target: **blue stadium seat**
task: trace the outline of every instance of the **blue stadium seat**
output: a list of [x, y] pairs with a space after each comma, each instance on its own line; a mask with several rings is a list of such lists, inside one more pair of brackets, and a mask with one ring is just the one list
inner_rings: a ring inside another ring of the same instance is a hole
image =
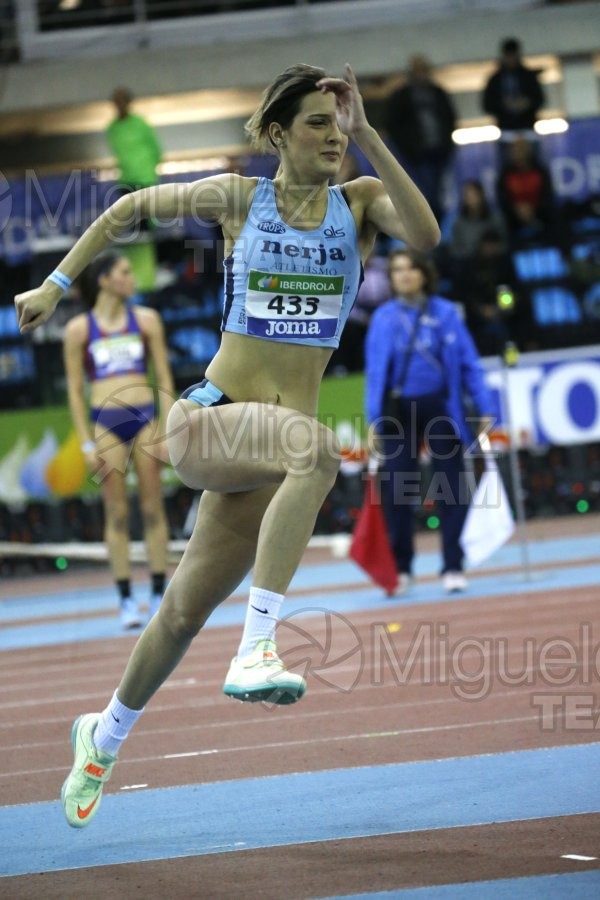
[[570, 223], [570, 229], [573, 235], [600, 235], [600, 216], [586, 216], [588, 217], [581, 218]]
[[169, 337], [169, 343], [175, 350], [179, 352], [177, 358], [171, 358], [171, 363], [176, 375], [178, 367], [186, 363], [205, 363], [214, 357], [219, 347], [219, 335], [213, 330], [198, 326], [194, 327], [188, 326], [174, 330]]
[[588, 318], [594, 320], [600, 320], [600, 281], [590, 287], [585, 293], [583, 301], [585, 312]]
[[36, 371], [35, 369], [33, 349], [29, 346], [0, 348], [0, 385], [4, 386], [34, 380]]
[[520, 281], [525, 282], [544, 281], [568, 276], [568, 267], [559, 248], [555, 247], [536, 247], [515, 251], [513, 255], [513, 261], [517, 275]]
[[0, 337], [15, 337], [20, 334], [18, 326], [17, 316], [16, 316], [14, 307], [12, 306], [0, 307]]
[[555, 285], [534, 289], [531, 294], [532, 309], [535, 322], [541, 326], [552, 326], [577, 323], [582, 321], [582, 311], [577, 296], [571, 291], [564, 287]]
[[600, 236], [594, 236], [585, 242], [579, 242], [571, 247], [571, 256], [573, 260], [582, 261], [600, 261]]

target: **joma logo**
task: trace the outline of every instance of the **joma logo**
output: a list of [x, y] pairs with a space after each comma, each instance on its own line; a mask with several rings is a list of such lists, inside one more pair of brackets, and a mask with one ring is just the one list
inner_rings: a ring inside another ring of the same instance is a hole
[[269, 320], [265, 336], [284, 335], [317, 336], [321, 334], [320, 326], [317, 322], [285, 321]]

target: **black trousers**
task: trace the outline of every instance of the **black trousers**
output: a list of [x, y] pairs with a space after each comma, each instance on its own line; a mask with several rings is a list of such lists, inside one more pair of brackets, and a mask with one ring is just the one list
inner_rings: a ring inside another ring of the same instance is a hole
[[[398, 572], [410, 573], [414, 554], [413, 530], [415, 509], [428, 499], [433, 500], [440, 520], [443, 558], [442, 572], [462, 570], [463, 553], [459, 541], [469, 503], [469, 485], [465, 469], [463, 449], [458, 427], [447, 415], [445, 407], [445, 396], [436, 394], [415, 398], [400, 398], [394, 401], [394, 415], [388, 419], [382, 431], [381, 445], [384, 457], [380, 465], [381, 493], [384, 513]], [[431, 458], [432, 480], [427, 486], [421, 483], [419, 456], [423, 443]]]

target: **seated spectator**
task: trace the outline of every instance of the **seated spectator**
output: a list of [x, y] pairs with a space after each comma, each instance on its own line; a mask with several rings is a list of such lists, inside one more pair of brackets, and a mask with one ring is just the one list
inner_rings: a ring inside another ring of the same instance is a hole
[[[504, 346], [509, 339], [517, 340], [522, 313], [519, 308], [515, 291], [516, 277], [502, 234], [494, 229], [490, 229], [482, 234], [475, 253], [455, 281], [455, 295], [464, 303], [467, 326], [472, 334], [480, 354], [484, 356], [501, 353]], [[515, 299], [515, 305], [512, 310], [500, 308], [497, 297], [502, 289], [508, 295], [512, 292]]]
[[550, 174], [547, 168], [536, 160], [531, 143], [522, 138], [517, 138], [510, 146], [507, 161], [500, 173], [497, 184], [497, 199], [508, 228], [509, 237], [513, 245], [521, 245], [537, 241], [551, 240], [554, 236], [554, 197]]
[[482, 236], [491, 230], [496, 231], [500, 238], [505, 238], [505, 224], [501, 214], [490, 208], [480, 181], [474, 180], [466, 180], [461, 187], [461, 201], [457, 217], [452, 225], [449, 244], [450, 253], [453, 259], [459, 263], [463, 263], [476, 255]]
[[362, 372], [365, 366], [364, 347], [366, 334], [371, 317], [376, 308], [390, 297], [390, 284], [388, 274], [388, 259], [376, 253], [365, 262], [364, 279], [340, 340], [340, 346], [332, 355], [327, 368], [327, 374], [340, 375], [350, 372]]

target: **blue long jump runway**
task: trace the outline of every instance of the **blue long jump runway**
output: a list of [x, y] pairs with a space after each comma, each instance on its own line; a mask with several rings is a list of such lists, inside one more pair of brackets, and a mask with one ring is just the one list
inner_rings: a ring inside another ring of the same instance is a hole
[[105, 796], [98, 818], [86, 829], [73, 830], [65, 823], [59, 801], [0, 808], [1, 876], [8, 876], [121, 863], [211, 854], [294, 844], [591, 813], [598, 809], [598, 781], [590, 775], [600, 769], [600, 745], [585, 744], [572, 746], [460, 758], [326, 771], [176, 787]]
[[[542, 599], [545, 591], [562, 589], [569, 591], [576, 587], [597, 586], [600, 582], [600, 564], [571, 567], [567, 570], [554, 570], [536, 575], [535, 580], [524, 581], [513, 573], [478, 577], [465, 593], [445, 595], [436, 584], [418, 584], [401, 601], [411, 606], [437, 602], [452, 602], [457, 600], [480, 599], [506, 593], [513, 595], [536, 595]], [[50, 623], [23, 625], [0, 628], [0, 650], [4, 650], [121, 637], [123, 633], [119, 623], [116, 606], [112, 603], [112, 614], [90, 619], [76, 619]], [[329, 591], [318, 599], [313, 595], [296, 595], [285, 600], [285, 616], [296, 615], [304, 610], [313, 611], [320, 607], [342, 614], [380, 608], [384, 605], [391, 605], [378, 587], [369, 586], [361, 589]], [[220, 627], [243, 624], [246, 610], [246, 602], [221, 605], [212, 614], [205, 627]], [[79, 610], [87, 609], [86, 590], [79, 592]], [[61, 599], [57, 597], [51, 612], [55, 614], [62, 612]], [[14, 602], [11, 613], [14, 618], [22, 618], [15, 612]], [[47, 603], [44, 615], [50, 615], [51, 606]], [[338, 570], [338, 579], [342, 576]]]
[[[401, 601], [412, 605], [461, 599], [480, 599], [501, 594], [542, 596], [544, 591], [594, 586], [600, 584], [600, 563], [581, 562], [598, 556], [598, 536], [578, 536], [557, 539], [530, 541], [529, 556], [532, 565], [562, 562], [571, 564], [564, 568], [533, 572], [531, 580], [525, 580], [521, 572], [501, 570], [519, 565], [521, 550], [517, 544], [504, 545], [493, 557], [493, 566], [500, 571], [490, 576], [482, 569], [469, 573], [472, 582], [466, 593], [459, 595], [445, 595], [437, 582], [417, 583]], [[113, 587], [80, 589], [36, 596], [7, 598], [0, 603], [0, 649], [13, 649], [119, 637], [123, 634], [119, 624]], [[388, 603], [380, 589], [372, 585], [363, 571], [350, 560], [332, 560], [331, 562], [301, 566], [290, 587], [294, 593], [286, 599], [285, 615], [295, 615], [320, 606], [341, 614], [380, 608]], [[222, 605], [211, 615], [206, 627], [222, 627], [243, 624], [247, 605], [243, 602]], [[435, 574], [439, 567], [439, 553], [425, 553], [417, 555], [416, 578]], [[35, 619], [58, 615], [75, 617], [57, 622], [38, 623]], [[137, 584], [134, 589], [136, 598], [143, 602], [147, 599], [147, 587]], [[83, 611], [96, 614], [93, 618], [74, 618]], [[250, 584], [248, 577], [238, 590], [245, 594]], [[317, 598], [310, 592], [320, 588], [327, 590]], [[353, 590], [335, 589], [338, 585], [353, 585]], [[22, 624], [11, 626], [10, 622], [19, 620]]]
[[568, 897], [578, 900], [596, 900], [600, 895], [600, 872], [596, 871], [504, 879], [493, 881], [463, 883], [362, 894], [355, 894], [325, 898], [325, 900], [393, 900], [461, 900], [480, 900], [484, 897], [488, 900], [564, 900]]

